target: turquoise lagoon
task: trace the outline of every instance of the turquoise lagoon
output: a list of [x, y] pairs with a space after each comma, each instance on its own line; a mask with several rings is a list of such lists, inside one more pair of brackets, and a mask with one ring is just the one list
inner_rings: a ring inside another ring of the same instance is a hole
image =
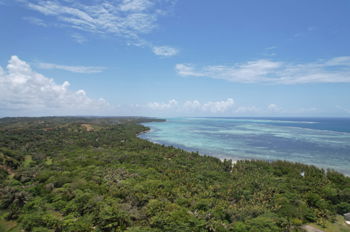
[[157, 143], [174, 146], [180, 148], [190, 151], [195, 151], [207, 155], [234, 160], [245, 159], [274, 160], [284, 160], [314, 165], [326, 169], [334, 169], [350, 176], [350, 119], [344, 118], [170, 118], [163, 122], [157, 122], [145, 123], [144, 125], [150, 128], [150, 132], [139, 135], [142, 138]]

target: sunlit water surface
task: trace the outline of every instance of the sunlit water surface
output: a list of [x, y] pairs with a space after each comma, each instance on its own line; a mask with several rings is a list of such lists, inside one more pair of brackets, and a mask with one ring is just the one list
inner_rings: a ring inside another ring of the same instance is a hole
[[141, 138], [149, 140], [156, 143], [175, 146], [190, 151], [197, 151], [203, 154], [234, 160], [243, 159], [278, 160], [285, 160], [315, 165], [322, 168], [329, 169], [334, 169], [350, 176], [350, 119], [291, 118], [263, 118], [259, 119], [255, 118], [171, 118], [164, 122], [157, 122], [145, 123], [144, 125], [151, 128], [150, 132], [139, 135]]

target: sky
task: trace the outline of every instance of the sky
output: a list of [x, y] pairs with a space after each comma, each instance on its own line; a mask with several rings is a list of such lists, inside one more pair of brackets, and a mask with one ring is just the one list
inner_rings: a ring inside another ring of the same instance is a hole
[[8, 0], [0, 0], [0, 117], [15, 116], [51, 116], [55, 115], [144, 116], [167, 117], [190, 116], [233, 116], [338, 117], [350, 117], [350, 0], [283, 0], [205, 0]]

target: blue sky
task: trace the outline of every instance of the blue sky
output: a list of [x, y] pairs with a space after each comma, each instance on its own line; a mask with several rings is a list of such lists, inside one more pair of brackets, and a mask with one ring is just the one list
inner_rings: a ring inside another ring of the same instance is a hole
[[255, 0], [236, 1], [228, 0], [213, 1], [185, 0], [99, 0], [78, 1], [65, 0], [0, 0], [0, 116], [83, 115], [129, 115], [162, 116], [326, 116], [350, 117], [350, 38], [350, 2], [346, 0], [329, 1]]

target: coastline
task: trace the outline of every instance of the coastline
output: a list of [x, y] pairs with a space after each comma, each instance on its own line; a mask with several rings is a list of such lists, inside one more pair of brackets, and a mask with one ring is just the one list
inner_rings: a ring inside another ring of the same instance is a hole
[[141, 138], [138, 136], [142, 136], [140, 135], [150, 132], [151, 130], [152, 129], [148, 128], [144, 131], [140, 132], [136, 134], [136, 137]]
[[[153, 141], [149, 139], [142, 137], [141, 136], [148, 133], [152, 131], [152, 129], [148, 127], [146, 128], [149, 128], [144, 131], [137, 133], [136, 136], [137, 138], [150, 142], [154, 144], [161, 145], [168, 147], [172, 146], [185, 151], [188, 152], [193, 152], [197, 153], [202, 156], [208, 156], [216, 158], [223, 162], [226, 160], [231, 160], [232, 164], [233, 165], [237, 163], [238, 161], [243, 160], [253, 160], [251, 159], [245, 159], [235, 158], [221, 155], [213, 154], [206, 154], [201, 152], [188, 149], [179, 146], [167, 144], [162, 143]], [[145, 126], [143, 124], [143, 123], [141, 125]]]
[[[234, 163], [240, 160], [258, 160], [271, 162], [278, 161], [285, 161], [294, 163], [298, 163], [316, 167], [325, 171], [326, 172], [331, 171], [335, 171], [340, 173], [346, 176], [350, 176], [350, 172], [346, 166], [338, 160], [332, 156], [333, 163], [328, 161], [317, 156], [313, 157], [312, 153], [306, 157], [299, 157], [299, 153], [285, 151], [285, 154], [289, 154], [289, 157], [281, 155], [279, 158], [276, 154], [277, 151], [271, 150], [272, 154], [267, 154], [265, 157], [264, 154], [252, 155], [249, 158], [249, 154], [242, 154], [247, 156], [246, 158], [241, 156], [235, 156], [230, 154], [226, 155], [218, 150], [214, 151], [215, 146], [211, 146], [207, 153], [206, 151], [205, 145], [210, 143], [204, 143], [202, 150], [198, 145], [191, 147], [184, 145], [180, 144], [181, 140], [187, 141], [181, 138], [176, 142], [155, 141], [150, 137], [152, 136], [144, 135], [152, 132], [152, 126], [149, 126], [148, 123], [142, 123], [142, 125], [150, 129], [138, 134], [137, 137], [139, 138], [155, 144], [160, 144], [166, 146], [172, 146], [185, 151], [190, 152], [196, 152], [203, 156], [209, 156], [217, 158], [222, 161], [226, 160], [230, 160]], [[180, 132], [180, 130], [176, 131], [177, 127], [175, 127], [175, 132], [168, 133], [167, 135], [173, 136], [173, 134], [178, 135], [175, 133]], [[169, 129], [173, 129], [174, 125], [177, 126], [177, 125], [173, 123]], [[307, 150], [305, 150], [304, 154], [307, 154]], [[160, 129], [156, 127], [157, 132]], [[185, 129], [181, 127], [181, 131]], [[302, 128], [308, 130], [310, 128]], [[169, 128], [163, 127], [167, 130]], [[158, 134], [157, 137], [161, 138]], [[346, 133], [340, 132], [341, 134]], [[317, 151], [313, 151], [314, 153]], [[337, 165], [342, 164], [339, 166]]]
[[202, 156], [209, 156], [217, 159], [221, 161], [222, 163], [226, 161], [231, 161], [232, 163], [232, 169], [236, 163], [237, 164], [238, 161], [246, 161], [244, 160], [256, 161], [275, 162], [280, 161], [292, 163], [298, 163], [309, 166], [313, 166], [319, 169], [324, 171], [326, 173], [329, 171], [335, 171], [347, 177], [350, 177], [350, 174], [345, 173], [334, 169], [329, 168], [325, 168], [312, 164], [305, 163], [293, 161], [280, 159], [274, 160], [254, 159], [246, 159], [236, 158], [213, 154], [206, 154], [198, 151], [190, 150], [187, 149], [179, 146], [166, 144], [158, 142], [153, 141], [145, 138], [139, 137], [139, 135], [145, 134], [151, 131], [152, 130], [146, 130], [148, 131], [141, 132], [137, 134], [137, 138], [150, 142], [157, 145], [162, 145], [166, 147], [170, 147], [172, 146], [185, 151], [188, 152], [193, 152], [197, 153]]

